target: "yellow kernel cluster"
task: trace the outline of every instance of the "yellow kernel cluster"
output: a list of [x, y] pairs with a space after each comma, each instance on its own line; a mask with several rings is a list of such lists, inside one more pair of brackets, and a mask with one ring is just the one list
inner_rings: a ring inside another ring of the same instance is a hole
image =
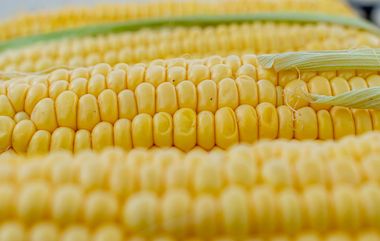
[[92, 7], [82, 7], [68, 8], [56, 11], [41, 12], [36, 14], [25, 14], [0, 23], [0, 40], [6, 40], [24, 36], [56, 31], [69, 28], [101, 23], [113, 22], [169, 16], [184, 16], [202, 14], [209, 14], [216, 15], [221, 14], [248, 13], [282, 11], [305, 12], [317, 12], [329, 14], [348, 16], [353, 16], [354, 14], [351, 8], [344, 1], [314, 0], [232, 0], [213, 1], [191, 0], [180, 1], [170, 0], [163, 1], [119, 4], [105, 4]]
[[120, 62], [133, 63], [146, 62], [161, 58], [165, 59], [175, 57], [187, 55], [191, 57], [202, 57], [217, 54], [221, 55], [255, 53], [276, 53], [290, 51], [348, 49], [364, 47], [380, 48], [380, 37], [357, 29], [344, 27], [337, 25], [329, 25], [321, 23], [315, 24], [265, 23], [257, 22], [251, 23], [212, 26], [206, 27], [178, 27], [167, 29], [146, 29], [135, 32], [130, 32], [92, 37], [74, 38], [38, 44], [23, 48], [10, 50], [0, 54], [0, 68], [9, 71], [15, 70], [28, 72], [43, 70], [53, 66], [59, 66], [63, 65], [75, 67], [91, 66], [103, 62], [113, 65]]
[[152, 240], [159, 236], [166, 237], [170, 240], [184, 240], [188, 237], [193, 237], [197, 240], [237, 240], [248, 240], [252, 237], [274, 240], [282, 237], [287, 240], [378, 240], [380, 210], [376, 207], [380, 199], [380, 162], [379, 133], [371, 133], [358, 137], [344, 139], [338, 142], [294, 141], [282, 141], [262, 142], [256, 145], [238, 145], [226, 151], [216, 149], [210, 152], [198, 149], [186, 154], [174, 149], [133, 150], [127, 153], [117, 149], [110, 149], [98, 154], [86, 151], [76, 155], [61, 152], [40, 157], [30, 158], [8, 153], [0, 156], [0, 222], [0, 240], [19, 240], [26, 236], [30, 240], [124, 240], [131, 237]]
[[264, 69], [259, 65], [254, 55], [237, 56], [232, 55], [225, 58], [215, 56], [200, 60], [173, 59], [165, 61], [157, 60], [148, 65], [142, 64], [133, 65], [119, 64], [113, 68], [107, 64], [99, 64], [91, 68], [80, 68], [69, 71], [64, 69], [56, 70], [50, 74], [31, 76], [0, 82], [0, 119], [1, 127], [0, 150], [4, 151], [10, 148], [17, 152], [34, 154], [63, 149], [75, 152], [87, 149], [101, 150], [109, 146], [118, 146], [127, 150], [136, 147], [168, 147], [175, 146], [187, 152], [197, 145], [208, 150], [216, 146], [224, 149], [239, 142], [252, 143], [259, 139], [273, 139], [277, 138], [294, 139], [338, 139], [344, 136], [361, 134], [370, 131], [380, 129], [380, 112], [311, 104], [297, 94], [301, 88], [306, 92], [328, 95], [335, 95], [355, 89], [380, 86], [380, 77], [377, 72], [348, 70], [331, 72], [307, 72], [298, 74], [295, 70], [277, 73]]

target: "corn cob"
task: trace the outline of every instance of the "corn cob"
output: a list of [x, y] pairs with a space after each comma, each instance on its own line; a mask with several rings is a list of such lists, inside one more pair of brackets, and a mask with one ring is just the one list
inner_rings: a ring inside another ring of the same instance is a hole
[[3, 81], [0, 90], [0, 120], [3, 131], [0, 148], [3, 151], [11, 147], [17, 152], [34, 154], [63, 149], [76, 152], [86, 149], [102, 150], [108, 146], [118, 146], [127, 150], [136, 147], [166, 147], [175, 146], [185, 151], [189, 151], [196, 146], [209, 150], [215, 146], [226, 148], [239, 142], [252, 143], [259, 139], [338, 139], [344, 136], [359, 134], [374, 130], [380, 130], [380, 111], [359, 110], [320, 104], [313, 104], [299, 95], [299, 91], [328, 95], [337, 95], [354, 89], [380, 86], [380, 77], [376, 71], [352, 70], [308, 72], [286, 71], [277, 73], [269, 69], [265, 69], [258, 63], [255, 55], [245, 55], [241, 57], [235, 56], [222, 57], [214, 56], [199, 60], [173, 59], [165, 61], [156, 61], [147, 66], [143, 64], [134, 65], [118, 64], [113, 68], [107, 64], [100, 64], [90, 68], [80, 68], [70, 71], [62, 69], [47, 75], [27, 77]]
[[316, 0], [243, 0], [233, 1], [229, 0], [219, 1], [203, 1], [199, 0], [171, 1], [166, 1], [142, 3], [118, 4], [113, 4], [101, 5], [94, 7], [78, 7], [49, 12], [44, 12], [37, 14], [28, 14], [17, 17], [4, 22], [0, 23], [0, 40], [6, 40], [19, 37], [49, 32], [75, 27], [94, 24], [124, 21], [136, 19], [143, 19], [167, 16], [181, 16], [203, 14], [211, 14], [216, 15], [238, 13], [272, 12], [277, 11], [310, 12], [319, 12], [337, 15], [354, 16], [354, 12], [342, 1]]
[[311, 232], [312, 240], [368, 240], [363, 237], [378, 238], [380, 212], [378, 206], [380, 198], [379, 133], [371, 133], [360, 137], [350, 137], [337, 142], [314, 142], [283, 141], [263, 142], [252, 146], [238, 145], [227, 151], [216, 150], [208, 152], [198, 149], [186, 154], [174, 149], [158, 149], [149, 151], [136, 149], [128, 153], [118, 150], [110, 149], [98, 154], [86, 152], [73, 156], [67, 153], [57, 153], [35, 158], [29, 158], [9, 154], [3, 155], [0, 159], [1, 182], [0, 189], [1, 200], [0, 205], [0, 240], [20, 240], [24, 235], [32, 240], [90, 240], [123, 240], [127, 237], [137, 237], [153, 239], [162, 235], [179, 241], [191, 236], [199, 240], [213, 240], [217, 237], [228, 237], [232, 240], [247, 240], [251, 237], [263, 238], [288, 237], [292, 240]]
[[192, 27], [188, 28], [178, 27], [171, 29], [148, 30], [144, 29], [137, 32], [118, 33], [89, 37], [67, 39], [45, 43], [38, 43], [28, 47], [7, 51], [0, 54], [0, 69], [7, 71], [18, 70], [27, 72], [44, 70], [52, 66], [59, 66], [63, 65], [73, 67], [91, 66], [103, 62], [113, 65], [120, 62], [135, 63], [151, 61], [155, 59], [176, 57], [186, 55], [193, 57], [203, 57], [216, 54], [221, 55], [253, 53], [273, 53], [304, 50], [320, 50], [349, 49], [363, 47], [370, 47], [375, 48], [380, 47], [380, 38], [375, 35], [358, 29], [320, 23], [316, 24], [278, 23], [265, 23], [258, 22], [254, 23], [235, 24], [203, 27]]

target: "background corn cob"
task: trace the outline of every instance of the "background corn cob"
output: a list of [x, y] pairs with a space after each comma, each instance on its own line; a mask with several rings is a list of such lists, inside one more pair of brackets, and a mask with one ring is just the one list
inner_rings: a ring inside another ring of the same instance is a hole
[[304, 95], [308, 93], [327, 95], [337, 95], [355, 89], [380, 86], [380, 77], [377, 71], [350, 70], [309, 72], [285, 71], [277, 73], [258, 64], [255, 55], [245, 55], [241, 57], [232, 55], [225, 58], [218, 56], [197, 60], [175, 59], [155, 61], [148, 65], [142, 64], [133, 65], [119, 64], [113, 68], [107, 64], [100, 64], [90, 68], [79, 68], [72, 71], [61, 69], [46, 75], [34, 75], [3, 81], [0, 86], [0, 120], [3, 134], [0, 140], [2, 151], [11, 148], [18, 152], [40, 153], [62, 149], [76, 152], [85, 149], [101, 150], [108, 146], [119, 146], [127, 150], [133, 147], [164, 147], [175, 146], [183, 150], [188, 151], [197, 145], [208, 150], [215, 146], [226, 148], [239, 142], [252, 143], [259, 139], [294, 138], [301, 140], [306, 139], [338, 139], [344, 136], [359, 134], [380, 129], [380, 111], [358, 110], [311, 103]]
[[238, 145], [227, 151], [216, 150], [208, 152], [197, 149], [185, 155], [176, 149], [157, 149], [149, 151], [136, 149], [128, 153], [118, 150], [109, 150], [99, 154], [84, 152], [74, 157], [67, 153], [51, 154], [43, 157], [29, 158], [8, 154], [0, 157], [1, 184], [0, 221], [0, 240], [23, 240], [19, 237], [28, 237], [32, 240], [90, 240], [123, 240], [127, 237], [140, 237], [155, 240], [158, 236], [170, 237], [174, 240], [187, 240], [188, 236], [199, 240], [213, 240], [217, 237], [228, 237], [232, 240], [250, 240], [249, 237], [266, 238], [262, 240], [276, 240], [275, 237], [287, 237], [291, 240], [304, 240], [300, 237], [312, 237], [306, 240], [378, 240], [379, 232], [380, 169], [379, 148], [380, 134], [372, 133], [360, 137], [344, 139], [338, 142], [308, 142], [286, 141], [263, 142], [253, 146]]
[[317, 12], [341, 15], [354, 16], [353, 10], [349, 8], [344, 1], [314, 0], [242, 0], [234, 1], [230, 0], [216, 1], [187, 0], [183, 1], [163, 0], [165, 1], [139, 3], [119, 4], [105, 4], [93, 7], [79, 7], [63, 9], [58, 11], [43, 12], [36, 14], [26, 14], [1, 23], [0, 40], [7, 40], [19, 37], [55, 31], [73, 27], [110, 22], [125, 21], [135, 19], [142, 19], [167, 16], [181, 16], [203, 14], [222, 14], [256, 12], [291, 11], [298, 12]]
[[355, 28], [345, 27], [336, 24], [316, 23], [305, 24], [295, 23], [257, 22], [255, 23], [236, 24], [202, 27], [179, 27], [154, 30], [145, 29], [135, 32], [117, 33], [93, 37], [73, 38], [32, 45], [24, 48], [10, 50], [0, 54], [0, 69], [7, 71], [18, 70], [27, 72], [44, 70], [50, 67], [63, 65], [73, 67], [91, 66], [103, 62], [113, 65], [120, 62], [133, 63], [152, 61], [156, 59], [184, 56], [191, 57], [204, 57], [216, 54], [221, 55], [253, 53], [275, 53], [291, 51], [349, 49], [364, 47], [376, 48], [380, 46], [380, 40], [379, 36]]

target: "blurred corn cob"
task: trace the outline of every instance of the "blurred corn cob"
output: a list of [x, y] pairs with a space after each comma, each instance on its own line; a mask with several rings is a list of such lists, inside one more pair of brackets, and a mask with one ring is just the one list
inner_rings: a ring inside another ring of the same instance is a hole
[[181, 16], [203, 14], [221, 15], [222, 14], [264, 12], [283, 11], [306, 12], [317, 12], [348, 16], [354, 16], [354, 12], [348, 6], [344, 1], [316, 0], [224, 0], [220, 1], [212, 0], [207, 1], [197, 0], [187, 0], [183, 1], [169, 0], [161, 1], [150, 1], [139, 3], [117, 4], [105, 4], [92, 7], [74, 7], [56, 11], [42, 12], [35, 14], [27, 14], [16, 17], [4, 22], [0, 23], [0, 40], [7, 40], [19, 37], [61, 30], [73, 27], [95, 24], [101, 24], [109, 22], [114, 22], [169, 16]]
[[320, 240], [359, 241], [379, 239], [380, 162], [379, 155], [380, 134], [373, 133], [355, 138], [347, 138], [337, 142], [298, 142], [272, 141], [250, 146], [238, 145], [227, 151], [216, 150], [207, 152], [198, 149], [186, 154], [174, 149], [136, 150], [126, 153], [119, 150], [108, 150], [98, 154], [86, 152], [73, 156], [67, 153], [58, 153], [36, 158], [28, 158], [12, 155], [3, 155], [0, 159], [1, 182], [0, 187], [0, 240], [94, 240], [98, 241], [139, 240], [253, 240]]
[[52, 66], [65, 66], [76, 67], [91, 66], [103, 62], [113, 65], [117, 63], [124, 62], [129, 64], [183, 56], [195, 58], [208, 56], [216, 54], [221, 55], [253, 53], [273, 53], [306, 50], [321, 50], [350, 49], [363, 47], [372, 48], [380, 48], [380, 39], [378, 35], [355, 28], [341, 26], [337, 24], [317, 23], [304, 24], [300, 23], [257, 22], [253, 23], [234, 24], [203, 27], [183, 27], [167, 28], [154, 30], [144, 29], [136, 32], [116, 33], [92, 37], [72, 38], [31, 45], [20, 49], [11, 49], [0, 54], [0, 69], [7, 71], [17, 70], [27, 72], [45, 70]]

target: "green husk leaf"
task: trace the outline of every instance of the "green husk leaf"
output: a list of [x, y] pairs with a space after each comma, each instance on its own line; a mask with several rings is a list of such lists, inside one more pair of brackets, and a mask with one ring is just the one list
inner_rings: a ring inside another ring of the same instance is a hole
[[336, 106], [346, 107], [360, 109], [369, 109], [380, 110], [380, 87], [370, 87], [372, 88], [361, 89], [355, 90], [348, 92], [335, 96], [328, 96], [312, 94], [309, 95], [312, 103], [322, 104], [326, 104]]
[[295, 69], [301, 71], [318, 71], [341, 70], [347, 69], [364, 70], [380, 70], [380, 49], [373, 49], [369, 48], [367, 49], [341, 50], [331, 51], [321, 51], [299, 52], [291, 52], [280, 54], [267, 54], [258, 56], [258, 60], [263, 67], [269, 69], [273, 68], [277, 72]]
[[298, 12], [267, 12], [265, 13], [235, 14], [221, 15], [203, 15], [172, 17], [165, 17], [135, 20], [131, 20], [123, 22], [91, 25], [54, 32], [25, 37], [12, 40], [0, 43], [0, 51], [27, 46], [34, 43], [58, 40], [64, 38], [89, 36], [93, 36], [103, 34], [116, 33], [128, 31], [136, 31], [145, 28], [155, 28], [177, 26], [182, 26], [186, 27], [193, 26], [208, 26], [224, 24], [260, 21], [281, 22], [312, 23], [316, 23], [323, 22], [362, 29], [375, 34], [380, 35], [380, 29], [374, 25], [365, 20], [355, 17], [335, 16], [326, 14], [309, 12], [300, 13]]

